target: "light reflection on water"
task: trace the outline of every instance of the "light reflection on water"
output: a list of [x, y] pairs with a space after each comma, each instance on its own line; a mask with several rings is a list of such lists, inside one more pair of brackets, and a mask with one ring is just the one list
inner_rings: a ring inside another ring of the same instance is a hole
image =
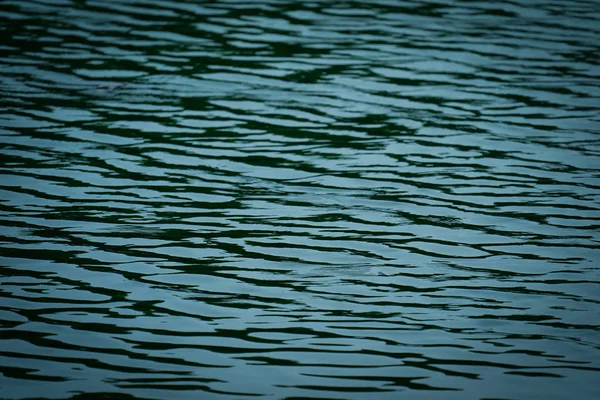
[[7, 1], [0, 8], [3, 32], [0, 196], [2, 288], [1, 395], [10, 398], [84, 398], [127, 394], [137, 398], [316, 398], [439, 399], [492, 398], [528, 399], [597, 398], [600, 394], [595, 378], [600, 370], [598, 152], [600, 80], [600, 9], [596, 1], [429, 2], [224, 1], [212, 3], [156, 1]]

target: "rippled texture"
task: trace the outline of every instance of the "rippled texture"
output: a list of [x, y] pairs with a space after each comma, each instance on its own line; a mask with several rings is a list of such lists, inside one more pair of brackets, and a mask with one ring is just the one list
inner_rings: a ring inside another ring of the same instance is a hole
[[56, 1], [2, 0], [1, 90], [2, 94], [0, 199], [2, 287], [1, 387], [2, 398], [90, 398], [91, 394], [127, 393], [132, 398], [210, 399], [214, 398], [457, 399], [599, 399], [600, 366], [600, 189], [600, 2], [594, 1], [517, 0], [501, 2], [359, 1]]

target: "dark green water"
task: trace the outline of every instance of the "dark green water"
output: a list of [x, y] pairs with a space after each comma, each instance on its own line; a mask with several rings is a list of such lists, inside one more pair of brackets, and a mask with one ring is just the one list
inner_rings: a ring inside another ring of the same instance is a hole
[[0, 194], [0, 264], [2, 268], [0, 359], [0, 398], [90, 398], [189, 399], [600, 399], [600, 1], [481, 1], [129, 1], [3, 0], [0, 4], [1, 31]]

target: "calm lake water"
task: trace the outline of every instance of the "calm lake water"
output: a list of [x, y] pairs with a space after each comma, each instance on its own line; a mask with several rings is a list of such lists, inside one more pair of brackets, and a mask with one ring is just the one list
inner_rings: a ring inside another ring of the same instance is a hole
[[0, 362], [0, 397], [7, 399], [41, 398], [218, 399], [599, 399], [600, 390], [600, 2], [556, 0], [470, 1], [313, 1], [3, 0], [0, 6], [1, 29], [0, 196], [0, 264], [2, 271]]

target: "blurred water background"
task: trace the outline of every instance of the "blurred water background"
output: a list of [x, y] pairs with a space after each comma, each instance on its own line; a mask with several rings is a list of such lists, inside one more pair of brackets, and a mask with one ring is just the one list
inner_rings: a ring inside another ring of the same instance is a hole
[[0, 194], [1, 337], [0, 342], [0, 398], [233, 399], [533, 399], [600, 399], [600, 2], [593, 0], [430, 1], [224, 0], [210, 2], [150, 0], [3, 0], [0, 4], [1, 31]]

